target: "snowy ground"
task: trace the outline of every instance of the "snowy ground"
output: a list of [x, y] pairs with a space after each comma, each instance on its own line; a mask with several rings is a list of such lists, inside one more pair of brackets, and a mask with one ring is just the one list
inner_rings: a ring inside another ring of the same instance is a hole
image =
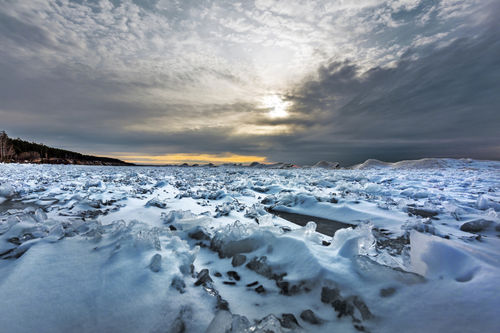
[[[500, 162], [436, 160], [431, 163], [384, 164], [369, 162], [355, 170], [212, 168], [97, 167], [0, 164], [0, 328], [6, 332], [262, 332], [266, 331], [357, 332], [498, 332], [500, 328], [500, 217]], [[301, 227], [269, 213], [268, 208], [278, 211], [316, 216], [357, 226], [337, 231], [333, 238], [316, 232], [314, 223]]]

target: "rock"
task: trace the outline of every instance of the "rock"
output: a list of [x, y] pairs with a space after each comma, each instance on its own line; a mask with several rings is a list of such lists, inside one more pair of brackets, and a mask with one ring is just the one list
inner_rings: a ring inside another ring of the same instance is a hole
[[196, 230], [189, 233], [188, 234], [189, 237], [196, 240], [209, 240], [211, 239], [209, 235], [200, 227], [196, 229]]
[[290, 295], [289, 290], [290, 292], [290, 283], [287, 281], [277, 281], [276, 284], [279, 289], [280, 287], [280, 294], [286, 295]]
[[291, 284], [290, 282], [282, 280], [282, 278], [276, 280], [276, 285], [280, 290], [280, 294], [286, 295], [287, 296], [291, 296], [299, 293], [303, 291], [306, 292], [310, 292], [311, 290], [310, 286], [309, 286], [307, 281], [300, 281], [296, 284]]
[[261, 257], [255, 257], [248, 263], [247, 263], [246, 267], [253, 271], [254, 271], [259, 274], [272, 280], [273, 276], [273, 275], [271, 267], [267, 264], [267, 259], [266, 255]]
[[162, 256], [159, 254], [155, 254], [151, 259], [149, 267], [153, 272], [159, 272], [161, 269], [161, 264]]
[[460, 230], [467, 232], [469, 232], [474, 233], [483, 231], [492, 225], [493, 223], [494, 222], [482, 219], [477, 219], [479, 220], [470, 221], [465, 223], [461, 225]]
[[281, 229], [283, 232], [291, 232], [292, 230], [292, 229], [286, 226], [282, 226]]
[[340, 291], [336, 288], [323, 287], [321, 293], [321, 302], [328, 304], [330, 304], [336, 300], [340, 298]]
[[293, 314], [289, 313], [285, 313], [281, 315], [283, 316], [279, 320], [282, 327], [290, 329], [295, 329], [299, 327], [301, 327], [300, 326], [297, 320]]
[[438, 212], [432, 210], [420, 208], [410, 207], [408, 207], [408, 211], [410, 214], [419, 216], [425, 218], [433, 218], [438, 215]]
[[331, 245], [331, 242], [330, 242], [323, 240], [322, 243], [323, 246], [327, 246]]
[[361, 314], [363, 320], [367, 320], [373, 317], [368, 307], [360, 297], [356, 296], [353, 297], [353, 302], [355, 306], [359, 311]]
[[172, 231], [176, 231], [177, 229], [175, 226], [171, 225], [169, 225], [169, 229]]
[[239, 275], [236, 271], [228, 271], [227, 274], [227, 276], [234, 280], [239, 281], [241, 279]]
[[211, 280], [206, 282], [203, 285], [203, 289], [211, 296], [215, 297], [217, 302], [216, 305], [216, 309], [222, 310], [229, 311], [229, 305], [227, 301], [223, 299], [219, 292], [217, 291], [213, 285], [212, 281]]
[[20, 245], [22, 244], [21, 240], [17, 237], [12, 237], [8, 239], [7, 238], [7, 242], [8, 242], [15, 245]]
[[386, 288], [382, 288], [380, 291], [380, 296], [383, 297], [388, 297], [392, 295], [396, 292], [396, 289], [393, 287], [390, 287]]
[[177, 290], [182, 294], [186, 291], [185, 290], [186, 285], [184, 281], [181, 277], [177, 276], [175, 277], [174, 277], [172, 281], [171, 286]]
[[306, 310], [305, 310], [300, 314], [300, 318], [304, 321], [314, 325], [318, 325], [322, 324], [322, 320], [318, 318], [312, 310], [308, 309]]
[[344, 316], [349, 316], [353, 317], [354, 315], [354, 307], [352, 304], [345, 300], [340, 298], [336, 300], [331, 303], [332, 306], [338, 314], [337, 317], [340, 318]]
[[259, 282], [257, 281], [255, 281], [246, 285], [248, 287], [252, 287], [258, 285]]
[[189, 321], [192, 320], [192, 312], [191, 308], [185, 306], [181, 308], [181, 309], [178, 316], [175, 319], [169, 328], [167, 332], [170, 333], [182, 333], [186, 332], [186, 328], [185, 321]]
[[195, 286], [198, 286], [204, 284], [208, 282], [212, 282], [212, 280], [209, 274], [209, 273], [208, 269], [203, 269], [198, 273], [197, 277], [197, 281], [195, 282]]
[[181, 317], [177, 317], [169, 328], [168, 333], [185, 333], [186, 331], [186, 327], [184, 322]]
[[218, 278], [222, 277], [222, 274], [219, 272], [215, 272], [214, 275], [216, 277], [220, 277]]
[[276, 197], [274, 195], [270, 195], [266, 197], [262, 200], [261, 199], [261, 204], [266, 205], [272, 205], [276, 203]]
[[225, 241], [222, 239], [220, 239], [217, 235], [211, 239], [210, 245], [210, 249], [218, 253], [220, 258], [231, 258], [237, 254], [253, 252], [263, 244], [258, 240], [251, 238], [246, 238], [238, 240], [232, 241]]
[[356, 325], [353, 325], [356, 330], [362, 332], [366, 332], [366, 330], [364, 326], [358, 324], [354, 324]]
[[338, 318], [345, 316], [351, 316], [355, 320], [360, 320], [355, 317], [355, 308], [357, 308], [363, 319], [368, 319], [372, 317], [372, 315], [368, 308], [361, 298], [357, 296], [351, 296], [345, 299], [340, 295], [339, 289], [335, 288], [323, 287], [321, 294], [321, 301], [324, 303], [331, 304], [332, 306], [338, 314]]
[[260, 294], [263, 293], [267, 292], [266, 291], [265, 288], [261, 285], [259, 285], [256, 289], [255, 287], [255, 291]]
[[232, 259], [232, 261], [231, 263], [233, 267], [237, 267], [243, 265], [246, 261], [246, 256], [241, 254], [235, 254]]
[[218, 295], [217, 299], [217, 303], [216, 308], [220, 310], [224, 310], [229, 311], [229, 303], [219, 295]]

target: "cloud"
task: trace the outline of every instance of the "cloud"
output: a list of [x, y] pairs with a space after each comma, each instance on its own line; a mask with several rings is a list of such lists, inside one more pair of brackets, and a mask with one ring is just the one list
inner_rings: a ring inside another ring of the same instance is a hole
[[[444, 47], [430, 47], [426, 50], [408, 51], [394, 67], [387, 68], [377, 67], [364, 71], [350, 62], [333, 62], [320, 68], [317, 80], [305, 82], [289, 95], [289, 100], [293, 101], [295, 110], [301, 114], [314, 118], [317, 122], [313, 125], [307, 124], [309, 131], [302, 140], [308, 144], [337, 143], [328, 150], [334, 159], [356, 161], [345, 150], [337, 151], [338, 143], [365, 156], [393, 160], [410, 157], [441, 156], [488, 158], [500, 158], [498, 147], [500, 114], [496, 106], [500, 105], [500, 83], [497, 78], [500, 70], [498, 29], [488, 29], [478, 37], [459, 39]], [[293, 147], [301, 147], [295, 141]]]
[[[497, 119], [494, 109], [499, 69], [494, 56], [498, 49], [494, 2], [470, 0], [424, 1], [288, 1], [228, 2], [212, 1], [107, 1], [39, 0], [31, 2], [0, 0], [0, 127], [12, 135], [89, 153], [159, 156], [186, 153], [194, 154], [266, 156], [269, 161], [288, 161], [307, 163], [322, 159], [336, 159], [348, 164], [370, 157], [397, 159], [441, 154], [452, 156], [499, 157], [492, 128]], [[281, 96], [288, 103], [288, 117], [272, 118], [260, 102], [267, 97]]]

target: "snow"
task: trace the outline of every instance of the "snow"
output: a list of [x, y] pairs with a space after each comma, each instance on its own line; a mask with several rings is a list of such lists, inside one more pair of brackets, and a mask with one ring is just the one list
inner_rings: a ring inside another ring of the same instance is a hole
[[410, 253], [412, 266], [415, 272], [425, 277], [442, 279], [446, 278], [455, 280], [461, 282], [465, 282], [470, 281], [481, 267], [472, 257], [462, 250], [454, 246], [452, 241], [444, 239], [434, 236], [425, 234], [412, 230], [410, 236], [411, 251]]
[[[444, 159], [426, 159], [389, 164], [371, 160], [353, 169], [278, 169], [223, 166], [215, 168], [139, 167], [109, 167], [0, 164], [0, 328], [10, 332], [160, 332], [262, 332], [269, 328], [274, 331], [349, 332], [419, 332], [424, 331], [497, 332], [500, 324], [497, 314], [500, 290], [500, 162]], [[333, 237], [317, 233], [314, 220], [301, 227], [271, 213], [279, 211], [344, 222], [351, 226], [337, 231]], [[233, 266], [233, 256], [240, 264]], [[329, 292], [328, 302], [322, 295]]]

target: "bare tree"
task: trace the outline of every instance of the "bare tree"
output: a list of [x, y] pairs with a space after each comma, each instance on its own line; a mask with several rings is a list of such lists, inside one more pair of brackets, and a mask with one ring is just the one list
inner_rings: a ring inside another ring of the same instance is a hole
[[6, 135], [5, 131], [1, 131], [0, 134], [0, 161], [3, 161], [4, 159], [5, 154], [6, 146], [7, 135]]

